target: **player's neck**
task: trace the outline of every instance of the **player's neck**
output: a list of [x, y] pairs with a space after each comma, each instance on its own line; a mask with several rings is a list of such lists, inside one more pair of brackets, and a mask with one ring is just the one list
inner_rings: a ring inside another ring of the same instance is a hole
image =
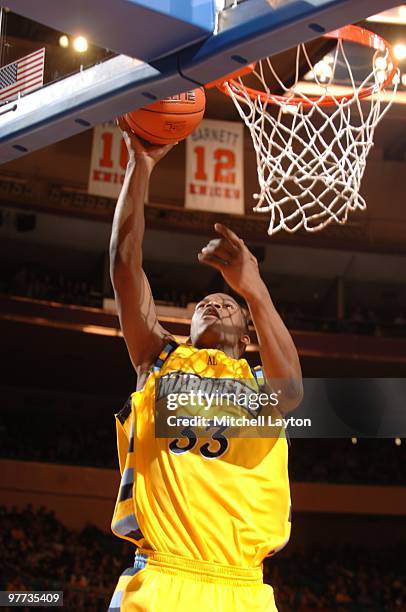
[[233, 359], [240, 359], [240, 348], [237, 346], [232, 346], [225, 344], [221, 342], [215, 343], [207, 343], [203, 341], [198, 342], [194, 344], [195, 348], [202, 349], [213, 349], [221, 351], [229, 357]]
[[239, 359], [240, 357], [240, 352], [239, 347], [234, 346], [232, 347], [222, 345], [224, 346], [220, 346], [216, 347], [218, 349], [216, 350], [220, 350], [223, 352], [229, 357], [233, 359]]

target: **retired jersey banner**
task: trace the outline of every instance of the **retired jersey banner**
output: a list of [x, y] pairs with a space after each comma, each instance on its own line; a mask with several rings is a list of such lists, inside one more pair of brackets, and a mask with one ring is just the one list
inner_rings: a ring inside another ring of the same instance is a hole
[[243, 124], [234, 122], [204, 119], [192, 134], [187, 138], [186, 149], [186, 185], [185, 208], [236, 214], [244, 214], [243, 142]]
[[93, 133], [93, 139], [88, 190], [89, 194], [102, 196], [116, 199], [120, 192], [124, 177], [127, 163], [127, 149], [119, 128], [114, 123], [105, 123], [95, 127]]

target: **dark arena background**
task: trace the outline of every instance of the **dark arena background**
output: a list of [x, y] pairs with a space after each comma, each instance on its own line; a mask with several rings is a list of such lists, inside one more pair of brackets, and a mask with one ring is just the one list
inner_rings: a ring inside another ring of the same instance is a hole
[[[90, 129], [0, 165], [0, 591], [63, 590], [65, 611], [106, 611], [120, 573], [133, 562], [134, 547], [112, 535], [110, 526], [119, 479], [114, 416], [137, 385], [117, 319], [109, 273], [109, 239], [116, 197], [88, 190], [94, 131]], [[244, 135], [244, 215], [184, 208], [186, 144], [182, 141], [153, 171], [145, 212], [144, 268], [152, 288], [160, 320], [179, 341], [187, 339], [193, 305], [206, 294], [226, 290], [219, 274], [197, 262], [197, 253], [213, 236], [213, 222], [222, 221], [243, 238], [257, 258], [274, 303], [293, 336], [305, 378], [337, 378], [336, 403], [347, 413], [357, 409], [346, 392], [340, 396], [340, 378], [405, 378], [406, 374], [406, 50], [401, 65], [398, 97], [378, 128], [362, 186], [368, 209], [354, 214], [346, 225], [331, 224], [321, 233], [267, 236], [267, 219], [252, 213], [252, 195], [257, 189], [256, 161], [248, 131]], [[288, 547], [265, 562], [265, 580], [273, 585], [279, 611], [381, 612], [406, 611], [405, 555], [406, 539], [406, 439], [394, 437], [291, 438], [289, 465], [293, 513], [291, 538]], [[62, 44], [63, 31], [56, 31], [8, 12], [2, 43], [2, 66], [42, 46], [46, 46], [45, 83], [57, 80], [85, 67], [111, 59], [113, 52], [92, 45], [78, 53]], [[232, 101], [215, 89], [207, 93], [206, 119], [240, 122]], [[361, 23], [395, 43], [406, 43], [405, 23], [378, 20]], [[103, 180], [110, 185], [121, 182], [125, 164], [121, 163], [118, 173], [106, 169]], [[251, 365], [260, 363], [255, 334], [246, 356]], [[374, 410], [385, 411], [377, 395]]]

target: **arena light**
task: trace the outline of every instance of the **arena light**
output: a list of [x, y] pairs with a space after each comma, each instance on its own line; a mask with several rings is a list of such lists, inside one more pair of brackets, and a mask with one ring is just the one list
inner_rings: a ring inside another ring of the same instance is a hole
[[375, 60], [375, 65], [377, 70], [379, 70], [384, 71], [387, 67], [387, 60], [385, 56], [378, 56]]
[[82, 53], [86, 52], [88, 48], [88, 44], [87, 39], [83, 36], [76, 36], [73, 42], [73, 46], [74, 48], [78, 53]]
[[390, 9], [379, 14], [368, 17], [367, 20], [371, 22], [386, 23], [398, 25], [406, 25], [406, 5], [402, 4], [404, 5]]
[[298, 107], [294, 105], [287, 104], [282, 107], [282, 113], [285, 114], [290, 114], [292, 115], [297, 113], [298, 111]]
[[406, 57], [406, 44], [404, 43], [398, 43], [394, 45], [393, 50], [394, 55], [397, 60], [401, 61], [405, 59]]
[[317, 63], [314, 67], [314, 73], [320, 82], [327, 82], [332, 77], [333, 73], [332, 67], [328, 62], [323, 59]]
[[69, 39], [67, 35], [64, 34], [60, 36], [59, 40], [59, 44], [61, 47], [66, 48], [69, 46]]

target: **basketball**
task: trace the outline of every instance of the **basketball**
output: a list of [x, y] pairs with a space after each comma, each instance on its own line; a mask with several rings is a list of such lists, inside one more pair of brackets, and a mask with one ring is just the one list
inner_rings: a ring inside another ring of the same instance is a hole
[[137, 135], [153, 144], [171, 144], [184, 139], [193, 131], [203, 118], [206, 101], [204, 89], [202, 87], [163, 99], [141, 109], [128, 113], [124, 116], [129, 126]]

